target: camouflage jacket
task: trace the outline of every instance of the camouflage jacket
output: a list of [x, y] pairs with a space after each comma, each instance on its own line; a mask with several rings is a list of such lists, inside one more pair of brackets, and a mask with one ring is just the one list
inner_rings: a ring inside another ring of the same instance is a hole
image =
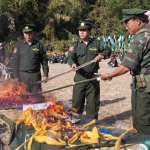
[[[146, 24], [138, 31], [140, 33], [136, 34], [135, 34], [131, 41], [130, 46], [127, 53], [126, 54], [122, 62], [122, 65], [127, 67], [131, 69], [135, 74], [136, 75], [140, 74], [142, 69], [143, 71], [144, 69], [145, 68], [150, 67], [150, 36], [150, 26]], [[149, 30], [145, 32], [141, 32], [139, 31], [144, 29], [145, 29]]]

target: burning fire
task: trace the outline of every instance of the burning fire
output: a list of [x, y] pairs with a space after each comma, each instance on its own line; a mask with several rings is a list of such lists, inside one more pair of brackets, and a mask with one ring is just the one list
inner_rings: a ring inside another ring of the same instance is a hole
[[[33, 139], [32, 138], [33, 136], [37, 142], [44, 142], [48, 144], [57, 145], [64, 145], [68, 144], [70, 146], [76, 146], [74, 145], [79, 144], [83, 143], [85, 144], [92, 143], [97, 143], [99, 142], [99, 138], [98, 131], [96, 127], [93, 128], [92, 131], [87, 131], [88, 127], [91, 125], [95, 124], [95, 120], [94, 120], [89, 123], [85, 125], [79, 125], [80, 122], [81, 124], [81, 120], [79, 115], [71, 111], [65, 112], [65, 107], [62, 102], [56, 102], [55, 100], [51, 100], [49, 106], [45, 109], [37, 111], [32, 110], [32, 108], [29, 108], [24, 111], [16, 122], [16, 128], [20, 123], [24, 123], [27, 126], [33, 126], [36, 131], [33, 135], [29, 141]], [[28, 146], [30, 147], [30, 143]]]
[[17, 83], [11, 82], [5, 82], [7, 83], [3, 83], [0, 88], [1, 92], [0, 93], [0, 100], [3, 99], [5, 99], [5, 97], [9, 97], [13, 99], [15, 98], [16, 99], [21, 99], [21, 96], [24, 95], [25, 95], [27, 86], [23, 83], [21, 82], [15, 82]]
[[46, 108], [48, 109], [41, 110], [36, 112], [34, 111], [32, 115], [32, 119], [36, 120], [37, 125], [38, 124], [40, 123], [41, 125], [47, 123], [52, 123], [56, 124], [55, 123], [60, 125], [61, 127], [57, 128], [60, 129], [58, 130], [68, 128], [72, 128], [72, 126], [71, 119], [76, 119], [74, 115], [70, 120], [69, 121], [68, 115], [72, 116], [71, 115], [71, 113], [67, 112], [65, 112], [65, 107], [62, 102], [56, 103], [56, 101], [55, 100], [51, 100], [50, 102], [51, 104]]
[[2, 83], [0, 86], [0, 109], [18, 108], [20, 108], [24, 105], [22, 104], [30, 104], [39, 102], [39, 98], [38, 100], [37, 96], [27, 96], [26, 94], [26, 90], [27, 86], [22, 82], [7, 81], [9, 82]]
[[48, 107], [47, 109], [36, 111], [34, 111], [30, 108], [26, 110], [26, 114], [22, 115], [18, 120], [16, 124], [18, 125], [18, 124], [22, 122], [26, 124], [24, 125], [32, 125], [37, 131], [41, 128], [45, 126], [46, 126], [46, 130], [51, 130], [57, 132], [61, 132], [63, 140], [67, 140], [71, 137], [76, 133], [81, 134], [85, 131], [85, 129], [78, 125], [77, 127], [75, 124], [76, 123], [80, 123], [81, 121], [78, 114], [75, 113], [70, 111], [71, 112], [65, 112], [65, 107], [62, 102], [57, 103], [55, 100], [51, 100], [50, 103], [51, 103]]
[[49, 101], [51, 102], [51, 106], [50, 104], [49, 106], [46, 110], [52, 113], [61, 114], [59, 115], [64, 115], [64, 116], [68, 114], [64, 111], [64, 109], [65, 107], [62, 102], [60, 102], [56, 104], [56, 101], [54, 100]]
[[[77, 140], [81, 140], [81, 144], [85, 136], [82, 137], [83, 133], [87, 135], [88, 138], [88, 134], [84, 131], [88, 128], [78, 125], [77, 127], [76, 123], [81, 123], [81, 119], [80, 119], [79, 115], [73, 112], [65, 112], [65, 107], [62, 102], [57, 103], [54, 99], [49, 102], [51, 103], [48, 107], [47, 109], [42, 110], [38, 111], [34, 111], [30, 108], [23, 112], [22, 114], [16, 122], [16, 125], [20, 125], [18, 124], [23, 123], [28, 126], [32, 126], [31, 125], [35, 128], [36, 132], [33, 136], [41, 136], [42, 133], [43, 135], [43, 130], [47, 138], [47, 133], [50, 138], [56, 137], [54, 138], [58, 140], [57, 142], [61, 145], [64, 145], [66, 142], [71, 144], [72, 143]], [[20, 107], [24, 104], [31, 104], [36, 102], [37, 104], [37, 97], [29, 96], [25, 96], [26, 92], [26, 85], [20, 82], [14, 84], [14, 82], [7, 82], [3, 84], [2, 84], [0, 88], [0, 108], [8, 107], [12, 108], [14, 106]], [[41, 141], [45, 138], [41, 138], [40, 141]], [[94, 141], [95, 144], [98, 140], [96, 139], [96, 142]], [[55, 132], [54, 134], [52, 133]], [[55, 136], [53, 135], [56, 134]]]

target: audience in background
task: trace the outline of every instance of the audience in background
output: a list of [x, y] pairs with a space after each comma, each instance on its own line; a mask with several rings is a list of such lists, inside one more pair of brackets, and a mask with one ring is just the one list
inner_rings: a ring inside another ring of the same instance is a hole
[[67, 62], [67, 58], [65, 54], [58, 54], [60, 53], [56, 54], [57, 53], [53, 54], [49, 54], [48, 56], [48, 59], [49, 63], [57, 63], [66, 64]]

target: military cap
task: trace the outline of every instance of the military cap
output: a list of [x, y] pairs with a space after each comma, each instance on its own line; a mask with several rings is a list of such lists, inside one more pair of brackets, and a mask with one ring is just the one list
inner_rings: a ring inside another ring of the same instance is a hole
[[124, 9], [122, 10], [123, 16], [123, 20], [122, 18], [121, 22], [125, 21], [129, 19], [131, 19], [135, 17], [145, 18], [145, 15], [144, 14], [147, 10], [135, 8], [131, 8], [133, 9]]
[[90, 22], [86, 21], [81, 21], [79, 27], [76, 29], [91, 29], [92, 28], [92, 24]]
[[33, 24], [24, 24], [22, 27], [22, 32], [29, 32], [35, 30], [35, 25]]

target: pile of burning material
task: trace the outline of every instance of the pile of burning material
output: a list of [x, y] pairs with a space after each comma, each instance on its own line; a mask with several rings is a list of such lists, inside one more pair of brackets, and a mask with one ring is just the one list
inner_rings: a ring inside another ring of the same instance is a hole
[[[26, 126], [31, 126], [35, 129], [35, 133], [32, 133], [32, 134], [29, 139], [26, 139], [26, 142], [29, 142], [28, 146], [28, 150], [30, 150], [32, 144], [31, 144], [33, 139], [38, 142], [41, 143], [46, 143], [52, 145], [63, 145], [61, 146], [69, 145], [70, 147], [84, 144], [99, 143], [99, 136], [97, 128], [94, 126], [92, 130], [88, 130], [89, 126], [93, 125], [95, 124], [95, 120], [93, 120], [87, 124], [84, 125], [80, 125], [82, 124], [82, 120], [81, 120], [79, 115], [74, 112], [70, 111], [66, 112], [64, 110], [65, 107], [62, 102], [57, 104], [55, 101], [51, 101], [52, 104], [46, 109], [38, 111], [34, 111], [30, 108], [29, 108], [24, 111], [16, 122], [16, 127], [17, 129], [20, 124], [24, 124]], [[19, 150], [25, 143], [16, 149]]]
[[23, 104], [31, 104], [36, 103], [40, 101], [38, 97], [37, 99], [37, 96], [28, 96], [26, 93], [26, 85], [21, 82], [17, 82], [15, 83], [12, 81], [8, 81], [10, 82], [6, 82], [0, 85], [0, 109], [4, 109], [17, 108], [22, 108]]
[[[102, 147], [107, 145], [108, 146], [114, 146], [115, 143], [115, 145], [114, 150], [116, 150], [120, 149], [121, 140], [124, 136], [126, 133], [131, 131], [135, 133], [136, 133], [135, 129], [132, 129], [120, 135], [120, 137], [117, 137], [110, 134], [105, 134], [102, 132], [98, 132], [104, 127], [108, 129], [114, 129], [114, 127], [110, 126], [103, 126], [101, 125], [96, 127], [96, 121], [94, 120], [88, 122], [88, 120], [85, 125], [84, 123], [86, 122], [82, 122], [82, 117], [87, 117], [85, 116], [79, 115], [74, 112], [70, 111], [66, 112], [64, 108], [66, 107], [61, 102], [57, 103], [54, 101], [50, 101], [51, 103], [46, 109], [35, 111], [31, 108], [27, 108], [21, 115], [16, 122], [14, 130], [12, 130], [12, 136], [14, 133], [16, 137], [10, 138], [11, 143], [9, 144], [11, 149], [20, 150], [20, 149], [24, 150], [29, 149], [27, 150], [32, 150], [41, 149], [39, 150], [48, 149], [58, 149], [55, 147], [60, 147], [64, 148], [67, 146], [72, 147], [87, 146], [93, 148]], [[46, 148], [44, 148], [44, 145], [46, 145]]]

